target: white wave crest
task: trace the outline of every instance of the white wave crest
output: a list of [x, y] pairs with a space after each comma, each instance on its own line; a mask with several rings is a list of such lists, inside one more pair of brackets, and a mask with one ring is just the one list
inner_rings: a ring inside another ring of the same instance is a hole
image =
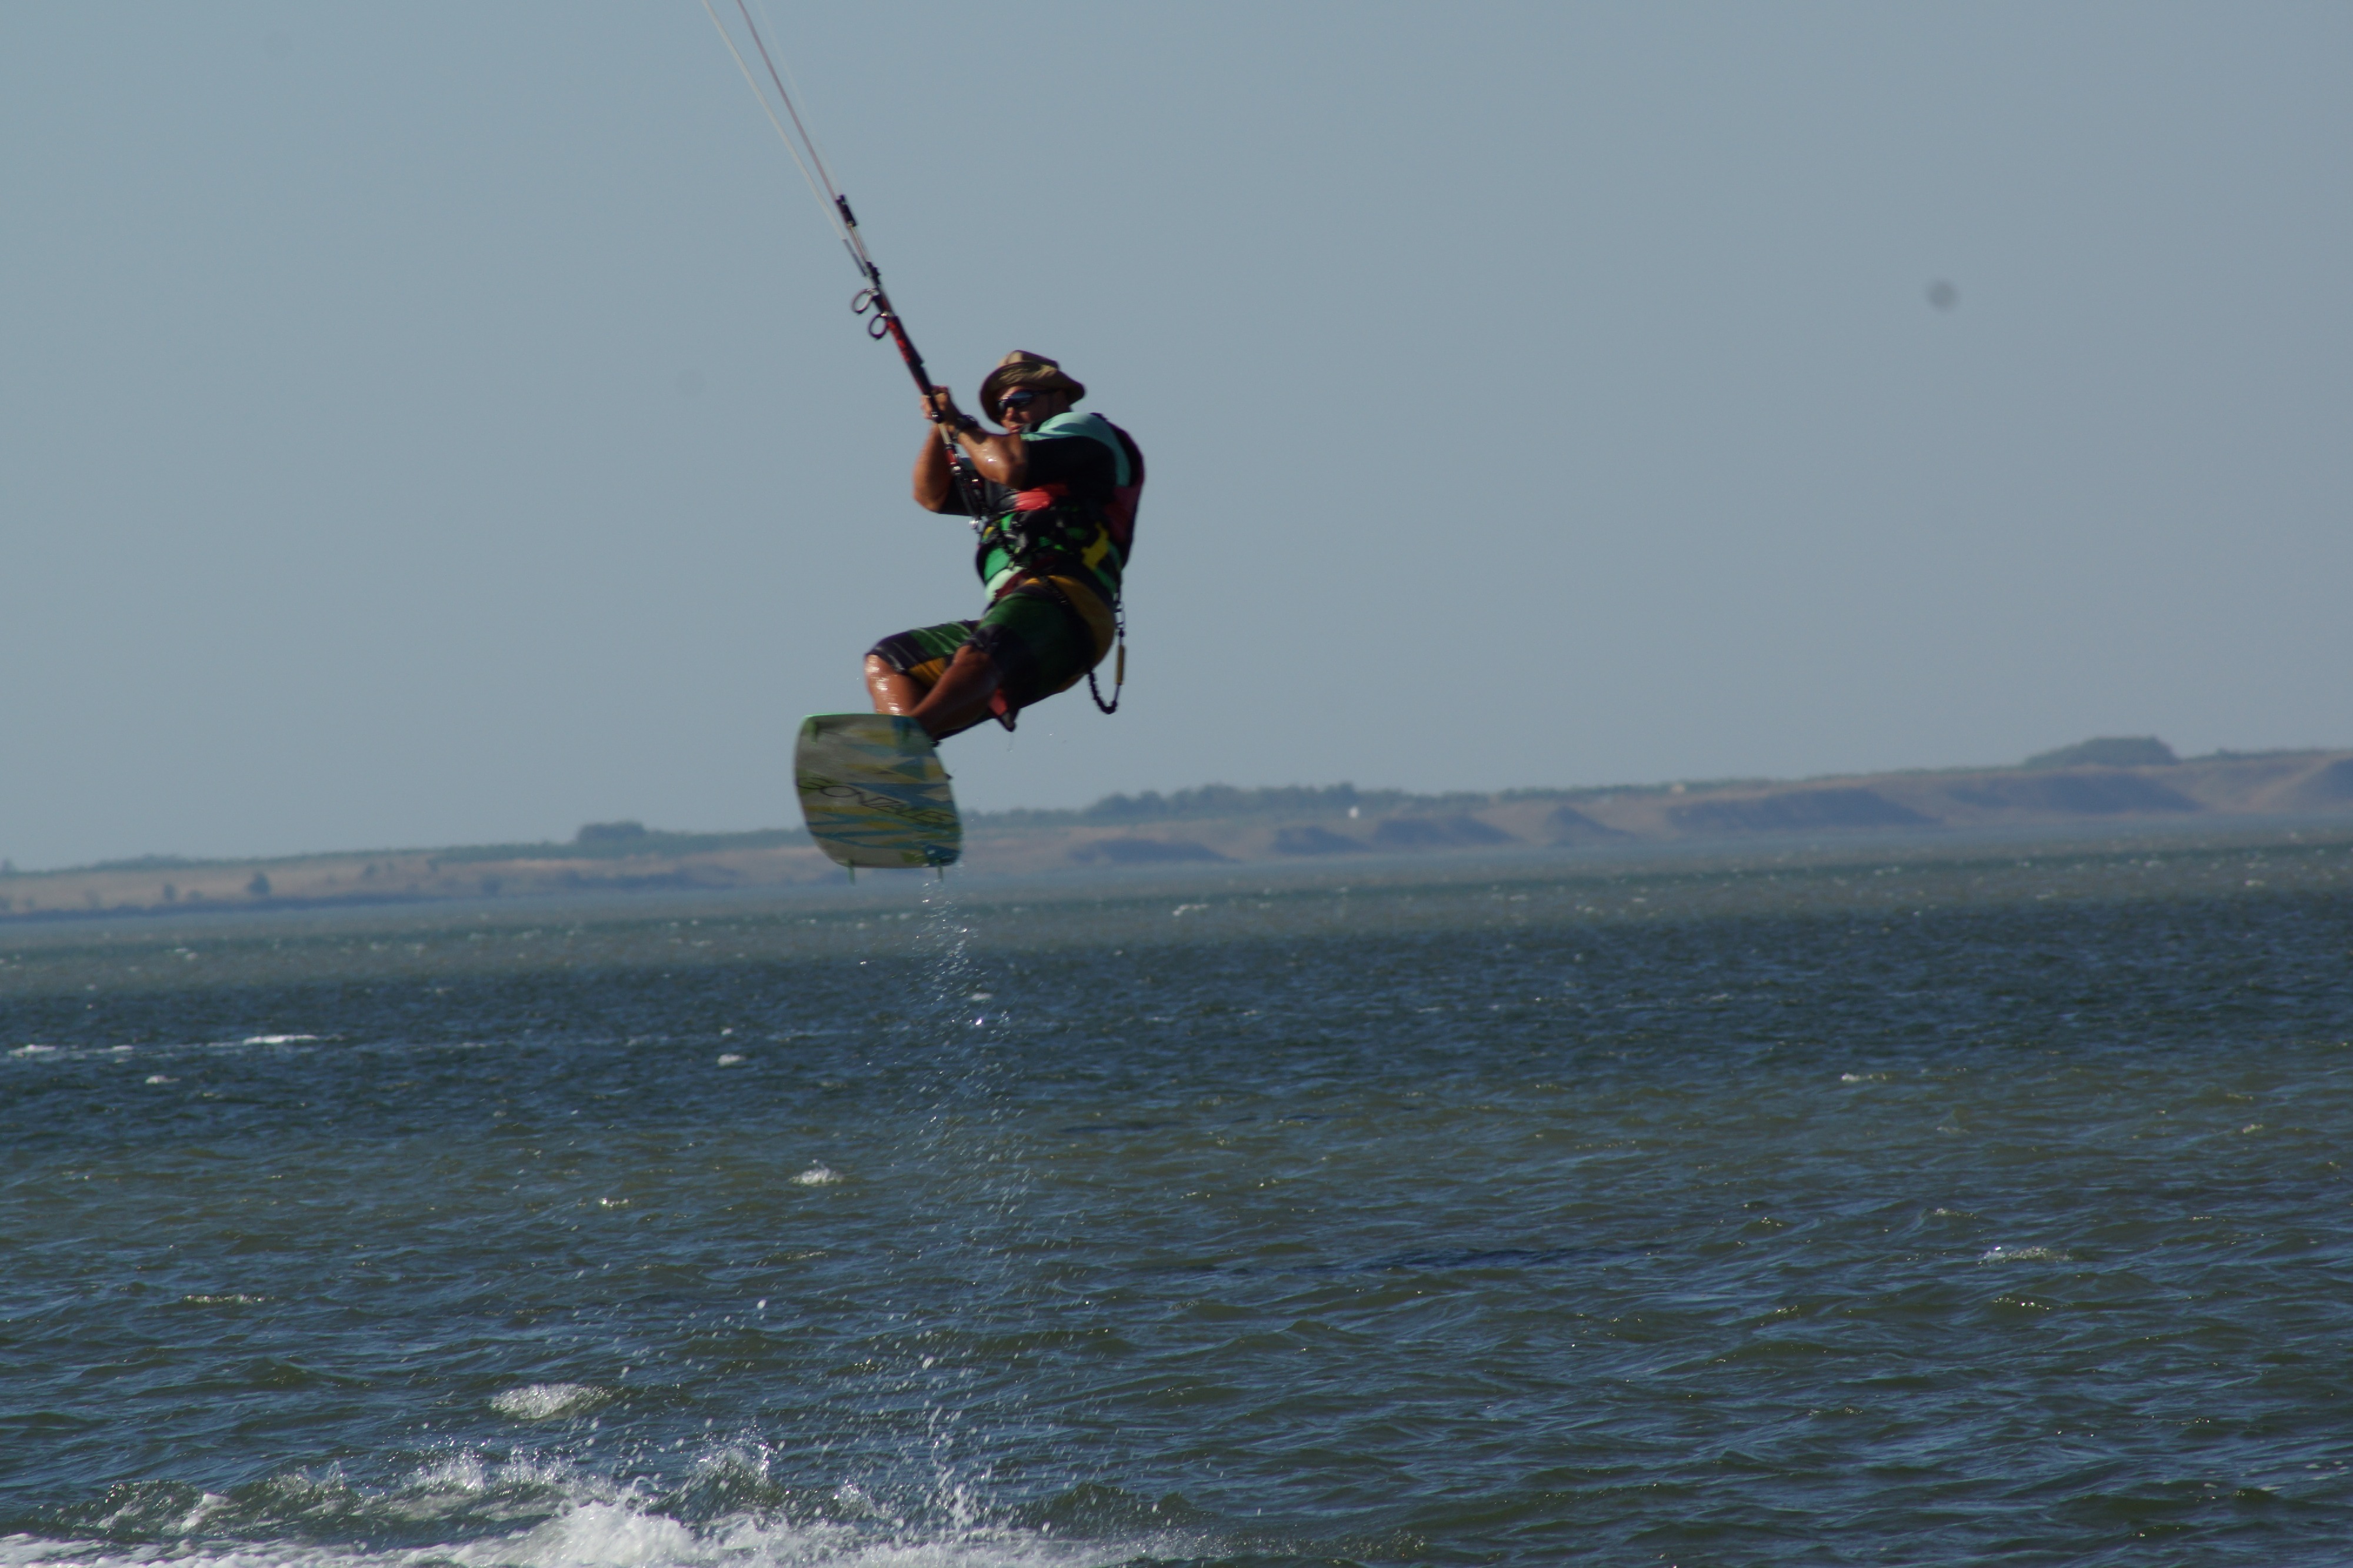
[[655, 1568], [670, 1564], [699, 1564], [717, 1562], [722, 1554], [675, 1520], [633, 1510], [614, 1503], [589, 1503], [570, 1509], [521, 1534], [498, 1541], [473, 1543], [449, 1554], [459, 1562], [489, 1568]]
[[610, 1396], [608, 1392], [592, 1385], [567, 1383], [528, 1385], [504, 1391], [490, 1400], [491, 1408], [501, 1415], [519, 1420], [545, 1420], [567, 1417], [582, 1414], [605, 1403]]
[[1066, 1568], [1131, 1560], [1139, 1555], [1193, 1554], [1198, 1543], [1174, 1540], [1063, 1542], [1030, 1530], [965, 1528], [931, 1536], [915, 1531], [880, 1536], [848, 1523], [789, 1523], [769, 1516], [736, 1515], [697, 1531], [674, 1519], [610, 1500], [574, 1502], [528, 1530], [458, 1543], [392, 1550], [301, 1542], [213, 1540], [134, 1545], [117, 1542], [61, 1540], [22, 1534], [0, 1536], [0, 1568], [438, 1568], [453, 1563], [468, 1568]]

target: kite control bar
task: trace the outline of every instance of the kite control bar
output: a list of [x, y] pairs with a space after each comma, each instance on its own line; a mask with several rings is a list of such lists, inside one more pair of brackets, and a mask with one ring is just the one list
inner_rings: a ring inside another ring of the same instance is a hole
[[851, 301], [854, 313], [871, 319], [866, 329], [872, 339], [891, 338], [925, 400], [926, 411], [937, 428], [959, 498], [976, 532], [985, 528], [984, 494], [979, 475], [931, 401], [934, 387], [923, 358], [887, 298], [878, 268], [866, 250], [847, 197], [837, 191], [832, 199], [841, 221], [845, 242], [868, 284]]
[[866, 248], [849, 202], [835, 182], [744, 1], [736, 0], [736, 9], [794, 130], [787, 132], [711, 1], [702, 1], [728, 51], [815, 195], [825, 205], [866, 285], [851, 301], [855, 314], [873, 318], [867, 323], [870, 337], [892, 339], [925, 400], [927, 411], [939, 430], [960, 495], [976, 530], [985, 524], [979, 478], [930, 400], [935, 389], [922, 357], [886, 296], [879, 270]]
[[866, 253], [858, 235], [857, 222], [845, 195], [833, 198], [848, 237], [853, 258], [869, 282], [851, 300], [854, 313], [868, 318], [868, 334], [875, 340], [892, 339], [920, 390], [927, 395], [934, 390], [923, 358], [888, 300], [878, 268]]
[[879, 271], [865, 247], [849, 204], [835, 182], [744, 1], [737, 0], [735, 7], [765, 68], [767, 78], [794, 130], [787, 131], [710, 0], [702, 3], [728, 51], [815, 195], [822, 202], [867, 286], [852, 300], [853, 311], [861, 316], [872, 315], [868, 332], [876, 340], [890, 337], [926, 399], [934, 389], [922, 358], [889, 301]]

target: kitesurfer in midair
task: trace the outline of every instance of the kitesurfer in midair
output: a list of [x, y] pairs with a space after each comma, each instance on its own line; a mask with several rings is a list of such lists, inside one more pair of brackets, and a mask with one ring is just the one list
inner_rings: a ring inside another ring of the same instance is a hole
[[1004, 428], [994, 434], [957, 408], [950, 390], [934, 386], [924, 396], [924, 414], [936, 423], [913, 466], [913, 499], [931, 512], [976, 517], [976, 567], [990, 597], [981, 617], [908, 630], [882, 639], [865, 657], [865, 675], [876, 712], [911, 717], [936, 740], [995, 717], [1009, 730], [1019, 710], [1086, 678], [1113, 647], [1120, 622], [1121, 590], [1144, 474], [1143, 456], [1129, 437], [1099, 415], [1072, 412], [1087, 389], [1049, 358], [1017, 350], [992, 371], [980, 388], [980, 404]]

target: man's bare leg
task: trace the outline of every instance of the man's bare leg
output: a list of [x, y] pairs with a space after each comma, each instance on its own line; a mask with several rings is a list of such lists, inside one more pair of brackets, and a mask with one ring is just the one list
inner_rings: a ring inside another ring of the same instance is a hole
[[902, 716], [911, 714], [925, 695], [924, 690], [913, 678], [897, 669], [878, 655], [866, 656], [864, 670], [873, 710], [878, 713]]
[[959, 648], [941, 678], [907, 715], [916, 720], [934, 740], [944, 739], [980, 722], [989, 715], [989, 706], [1001, 680], [993, 660], [978, 648], [968, 644]]
[[868, 655], [864, 670], [875, 712], [914, 718], [934, 740], [944, 739], [976, 725], [989, 716], [989, 703], [1000, 681], [993, 661], [978, 649], [968, 646], [959, 648], [946, 670], [928, 690], [877, 656]]

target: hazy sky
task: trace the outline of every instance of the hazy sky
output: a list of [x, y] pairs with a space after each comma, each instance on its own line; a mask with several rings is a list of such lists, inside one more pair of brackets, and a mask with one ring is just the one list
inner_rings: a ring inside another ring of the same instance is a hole
[[[1480, 789], [1992, 763], [2095, 734], [2158, 733], [2183, 751], [2352, 743], [2353, 8], [2345, 5], [1032, 4], [770, 6], [807, 106], [920, 345], [963, 396], [1013, 346], [1060, 356], [1151, 458], [1130, 591], [1131, 686], [1115, 719], [1072, 694], [945, 749], [967, 806], [1052, 805], [1211, 782]], [[857, 279], [696, 3], [127, 5], [21, 0], [0, 10], [0, 852], [30, 868], [154, 851], [218, 855], [565, 837], [588, 819], [715, 830], [793, 823], [789, 739], [803, 712], [863, 707], [860, 654], [889, 631], [978, 612], [964, 525], [914, 510], [905, 475], [923, 429], [902, 367], [847, 311]]]

